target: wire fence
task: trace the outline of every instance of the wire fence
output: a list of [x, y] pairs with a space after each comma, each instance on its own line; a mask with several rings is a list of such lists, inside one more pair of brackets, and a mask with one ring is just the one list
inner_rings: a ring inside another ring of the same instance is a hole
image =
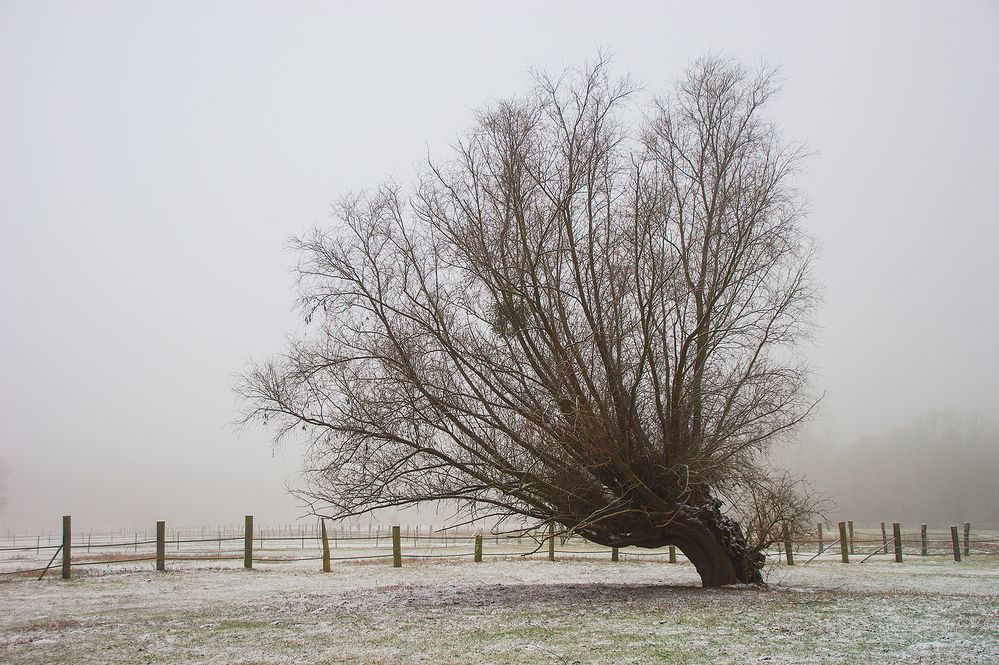
[[[545, 530], [508, 534], [485, 533], [469, 530], [400, 527], [394, 538], [391, 529], [375, 525], [369, 528], [331, 529], [324, 535], [320, 525], [269, 527], [253, 530], [251, 521], [245, 527], [201, 527], [166, 530], [158, 538], [155, 531], [114, 531], [37, 535], [0, 535], [0, 578], [40, 575], [53, 568], [62, 568], [63, 577], [68, 577], [71, 570], [103, 567], [106, 572], [136, 570], [154, 561], [160, 570], [169, 566], [190, 568], [261, 564], [265, 566], [313, 562], [360, 562], [392, 559], [397, 566], [402, 560], [469, 559], [481, 561], [483, 557], [561, 557], [621, 560], [661, 557], [682, 564], [687, 558], [674, 546], [657, 549], [610, 548], [591, 543], [578, 536], [563, 537]], [[769, 561], [799, 565], [845, 558], [844, 549], [857, 562], [917, 556], [938, 557], [999, 556], [999, 533], [970, 531], [966, 523], [962, 539], [954, 531], [900, 531], [898, 540], [886, 529], [852, 529], [845, 549], [839, 539], [819, 538], [816, 534], [795, 538], [765, 552]], [[63, 551], [64, 543], [69, 544], [68, 560]], [[55, 560], [63, 553], [62, 565]]]
[[[931, 533], [927, 541], [927, 551], [923, 554], [920, 533], [905, 533], [900, 540], [904, 556], [935, 556], [952, 557], [953, 553], [952, 540], [949, 532]], [[888, 536], [885, 542], [879, 536], [875, 537], [873, 535], [854, 538], [852, 554], [861, 555], [882, 553], [893, 554], [894, 537]], [[969, 541], [969, 555], [999, 555], [999, 534], [983, 533], [974, 533]], [[794, 540], [795, 551], [805, 553], [818, 552], [819, 541], [815, 539]], [[825, 539], [822, 543], [822, 553], [839, 555], [839, 540]]]

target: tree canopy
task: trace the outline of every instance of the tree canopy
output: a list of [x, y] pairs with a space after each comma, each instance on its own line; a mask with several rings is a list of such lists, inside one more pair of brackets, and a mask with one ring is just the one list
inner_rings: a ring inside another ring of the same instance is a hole
[[302, 307], [309, 327], [283, 354], [249, 368], [240, 384], [248, 420], [263, 419], [279, 437], [301, 427], [311, 435], [304, 493], [320, 514], [342, 517], [429, 500], [455, 500], [476, 516], [516, 517], [608, 545], [654, 547], [675, 543], [693, 561], [706, 585], [759, 580], [761, 541], [748, 542], [735, 519], [748, 517], [782, 483], [765, 467], [764, 452], [801, 423], [813, 404], [807, 393], [808, 372], [797, 351], [817, 292], [809, 269], [814, 244], [802, 227], [804, 203], [793, 182], [805, 152], [784, 139], [762, 112], [777, 90], [775, 71], [766, 67], [752, 72], [725, 58], [697, 60], [668, 93], [649, 102], [636, 121], [637, 88], [629, 79], [611, 77], [606, 59], [556, 76], [537, 74], [528, 93], [484, 108], [446, 162], [428, 164], [412, 187], [390, 182], [337, 204], [336, 223], [294, 240]]

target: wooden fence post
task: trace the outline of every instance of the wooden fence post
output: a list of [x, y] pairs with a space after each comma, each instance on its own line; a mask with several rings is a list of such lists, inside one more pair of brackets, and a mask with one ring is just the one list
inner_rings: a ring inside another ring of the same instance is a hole
[[401, 529], [399, 525], [394, 525], [392, 528], [393, 563], [393, 567], [398, 568], [402, 567], [401, 550]]
[[156, 570], [161, 571], [165, 571], [165, 521], [156, 521]]
[[847, 523], [849, 534], [849, 554], [855, 554], [854, 538], [854, 534], [853, 521], [848, 519]]
[[964, 556], [966, 557], [970, 556], [970, 522], [965, 522], [963, 526], [964, 548]]
[[822, 552], [824, 548], [823, 535], [823, 526], [822, 522], [817, 524], [818, 546], [818, 554]]
[[330, 560], [330, 550], [327, 530], [325, 524], [325, 519], [321, 519], [321, 530], [322, 552], [322, 568], [324, 573], [327, 573], [331, 571]]
[[615, 546], [613, 546], [611, 552], [611, 556], [612, 562], [618, 562], [619, 560], [619, 548]]
[[669, 545], [669, 563], [674, 564], [676, 563], [676, 549], [675, 545]]
[[887, 554], [887, 549], [888, 545], [886, 531], [886, 526], [884, 521], [880, 522], [882, 536], [884, 553]]
[[900, 523], [896, 522], [893, 522], [893, 535], [895, 559], [896, 563], [902, 563], [903, 559], [903, 552]]
[[252, 569], [253, 537], [253, 515], [247, 515], [244, 519], [244, 568], [248, 569]]
[[838, 525], [840, 540], [841, 557], [842, 563], [849, 563], [849, 554], [852, 544], [852, 540], [848, 540], [847, 526], [847, 522], [840, 521]]
[[549, 536], [548, 557], [549, 561], [555, 561], [555, 545], [554, 526], [554, 522], [550, 522], [549, 529]]
[[65, 514], [62, 518], [62, 579], [70, 580], [71, 574], [71, 516]]
[[790, 531], [785, 524], [784, 533], [784, 545], [787, 562], [787, 565], [792, 566], [794, 565], [793, 545], [791, 540]]
[[483, 541], [481, 533], [477, 533], [475, 537], [474, 562], [482, 562], [482, 541]]
[[955, 525], [951, 525], [951, 534], [953, 550], [954, 560], [960, 563], [961, 559], [960, 542], [958, 532], [958, 527]]
[[928, 556], [928, 541], [927, 526], [924, 522], [921, 526], [921, 556]]

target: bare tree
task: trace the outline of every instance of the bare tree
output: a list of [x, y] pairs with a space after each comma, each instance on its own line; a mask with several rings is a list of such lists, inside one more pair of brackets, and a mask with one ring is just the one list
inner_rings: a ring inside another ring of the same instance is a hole
[[815, 294], [809, 276], [810, 240], [801, 228], [802, 202], [791, 182], [803, 152], [785, 143], [760, 111], [776, 91], [774, 71], [748, 72], [731, 61], [709, 58], [697, 61], [668, 96], [653, 103], [639, 129], [625, 121], [635, 86], [609, 76], [605, 59], [555, 78], [538, 74], [528, 95], [484, 109], [447, 164], [430, 164], [410, 194], [394, 183], [344, 201], [335, 209], [341, 225], [296, 240], [302, 305], [311, 328], [282, 356], [249, 369], [238, 388], [247, 401], [246, 421], [262, 419], [280, 436], [300, 427], [311, 433], [305, 493], [318, 513], [342, 517], [429, 500], [454, 500], [474, 516], [518, 517], [611, 546], [678, 547], [693, 561], [705, 585], [757, 581], [764, 557], [747, 543], [736, 521], [721, 511], [722, 500], [766, 484], [762, 453], [803, 419], [812, 405], [804, 391], [808, 373], [794, 352]]

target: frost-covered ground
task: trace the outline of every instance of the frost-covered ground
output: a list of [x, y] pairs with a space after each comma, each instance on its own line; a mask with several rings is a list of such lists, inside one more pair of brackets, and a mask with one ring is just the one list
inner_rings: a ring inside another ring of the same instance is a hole
[[0, 580], [0, 663], [376, 663], [413, 662], [436, 663], [622, 663], [813, 663], [999, 663], [999, 559], [982, 557], [958, 564], [941, 558], [910, 558], [903, 565], [882, 561], [845, 565], [829, 561], [769, 568], [769, 588], [701, 589], [692, 566], [650, 558], [621, 561], [566, 559], [557, 561], [493, 558], [479, 564], [466, 560], [407, 560], [400, 570], [383, 560], [334, 564], [331, 574], [318, 572], [314, 563], [276, 564], [247, 572], [234, 564], [207, 570], [204, 564], [172, 564], [170, 570], [90, 571], [73, 580], [20, 578]]

